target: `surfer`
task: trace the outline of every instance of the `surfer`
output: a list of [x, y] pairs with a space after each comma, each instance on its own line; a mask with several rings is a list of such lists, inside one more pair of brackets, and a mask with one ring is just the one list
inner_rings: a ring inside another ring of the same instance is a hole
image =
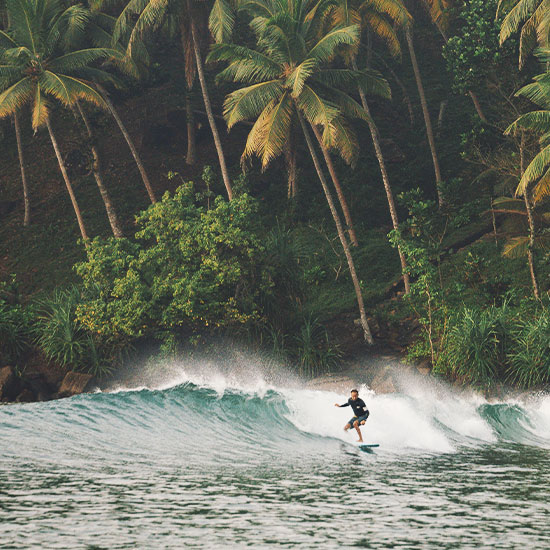
[[370, 413], [369, 412], [364, 401], [359, 398], [359, 393], [357, 389], [353, 389], [351, 392], [351, 396], [345, 404], [341, 405], [336, 402], [335, 407], [344, 407], [351, 406], [355, 416], [348, 421], [343, 430], [347, 432], [351, 427], [355, 428], [359, 436], [358, 442], [363, 442], [362, 435], [359, 426], [364, 425]]

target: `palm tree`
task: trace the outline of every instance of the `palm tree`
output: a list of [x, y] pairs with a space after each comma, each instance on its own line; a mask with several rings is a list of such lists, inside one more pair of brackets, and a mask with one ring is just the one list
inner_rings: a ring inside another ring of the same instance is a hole
[[0, 91], [0, 118], [14, 115], [24, 104], [30, 104], [32, 113], [32, 125], [34, 129], [46, 126], [75, 212], [83, 241], [88, 239], [84, 223], [51, 122], [50, 111], [50, 99], [58, 100], [63, 106], [71, 106], [78, 99], [105, 108], [105, 103], [91, 83], [74, 75], [97, 60], [118, 55], [117, 51], [101, 48], [71, 49], [71, 41], [84, 31], [89, 15], [89, 11], [80, 6], [65, 7], [59, 0], [7, 0], [6, 5], [10, 27], [9, 32], [0, 33]]
[[[520, 148], [521, 158], [520, 180], [516, 191], [517, 195], [523, 196], [529, 227], [529, 245], [527, 249], [528, 262], [533, 286], [533, 291], [536, 298], [540, 297], [534, 262], [534, 253], [536, 236], [535, 217], [533, 213], [533, 203], [539, 201], [544, 197], [550, 195], [550, 73], [545, 73], [534, 78], [534, 82], [523, 87], [515, 95], [527, 98], [544, 109], [532, 111], [521, 116], [506, 129], [505, 134], [521, 134], [522, 144]], [[540, 140], [541, 150], [533, 159], [528, 166], [524, 168], [524, 156], [523, 149], [524, 133], [529, 130], [534, 131], [541, 134]], [[550, 50], [537, 54], [541, 61], [550, 61]]]
[[[237, 8], [245, 11], [258, 22], [267, 16], [275, 17], [282, 9], [277, 2], [267, 1], [241, 3], [237, 0], [232, 5], [218, 0], [211, 12], [209, 22], [211, 31], [217, 43], [230, 38], [232, 34], [234, 21], [235, 20], [233, 10]], [[335, 188], [342, 211], [344, 215], [348, 233], [353, 246], [358, 246], [358, 241], [350, 210], [328, 150], [320, 140], [317, 130], [313, 128], [314, 133], [319, 144], [332, 181]], [[309, 15], [312, 19], [313, 24], [311, 30], [312, 36], [319, 31], [324, 19], [321, 15], [325, 12], [329, 3], [322, 1], [317, 4], [307, 5], [307, 1], [302, 3], [302, 9], [310, 10]], [[296, 192], [295, 152], [288, 149], [285, 158], [287, 166], [289, 196], [294, 196]], [[294, 131], [289, 131], [289, 142], [294, 139]]]
[[[207, 41], [204, 36], [208, 33], [207, 16], [204, 2], [197, 0], [173, 1], [145, 0], [130, 0], [125, 5], [117, 21], [113, 38], [115, 44], [125, 35], [129, 35], [127, 50], [130, 56], [134, 55], [140, 47], [147, 32], [157, 30], [165, 26], [169, 26], [180, 29], [180, 37], [184, 50], [188, 92], [190, 91], [196, 71], [200, 85], [203, 101], [216, 149], [223, 179], [229, 200], [232, 198], [232, 187], [219, 134], [213, 113], [205, 76], [202, 49]], [[98, 0], [98, 5], [106, 5], [108, 0]], [[188, 105], [188, 113], [192, 110]]]
[[319, 7], [308, 0], [286, 1], [258, 0], [254, 7], [256, 15], [250, 23], [256, 34], [257, 49], [231, 44], [218, 44], [213, 47], [208, 60], [230, 62], [218, 77], [247, 85], [226, 96], [223, 113], [230, 129], [239, 121], [255, 119], [243, 153], [243, 159], [258, 155], [264, 169], [287, 148], [292, 127], [296, 125], [301, 129], [333, 218], [347, 261], [354, 287], [366, 340], [372, 344], [372, 336], [367, 322], [361, 288], [349, 246], [308, 128], [319, 134], [318, 142], [322, 150], [335, 149], [347, 160], [352, 160], [358, 152], [356, 138], [347, 121], [349, 117], [369, 118], [365, 112], [343, 89], [361, 84], [367, 91], [388, 97], [389, 91], [386, 82], [372, 72], [327, 68], [328, 63], [335, 55], [339, 47], [353, 44], [358, 40], [360, 30], [357, 25], [336, 28], [319, 34], [319, 21], [314, 10]]
[[[410, 15], [400, 0], [388, 0], [384, 2], [379, 2], [375, 0], [361, 0], [354, 2], [347, 0], [341, 0], [333, 9], [331, 15], [332, 21], [336, 24], [349, 24], [354, 21], [359, 23], [363, 29], [368, 29], [386, 43], [391, 54], [395, 57], [399, 57], [401, 53], [401, 47], [395, 29], [395, 25], [404, 26], [410, 21]], [[363, 108], [369, 116], [367, 121], [371, 135], [387, 198], [391, 218], [394, 230], [399, 231], [399, 224], [397, 212], [384, 157], [381, 147], [379, 131], [371, 115], [365, 92], [360, 86], [359, 92]], [[400, 245], [398, 248], [406, 295], [410, 290], [410, 280], [405, 256]], [[345, 57], [347, 62], [354, 70], [358, 70], [356, 61], [357, 47], [351, 46]]]

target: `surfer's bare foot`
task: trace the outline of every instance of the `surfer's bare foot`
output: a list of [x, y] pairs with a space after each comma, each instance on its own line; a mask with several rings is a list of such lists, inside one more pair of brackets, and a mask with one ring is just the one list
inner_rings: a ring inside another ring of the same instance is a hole
[[363, 443], [363, 441], [364, 440], [360, 439], [356, 441], [359, 443]]

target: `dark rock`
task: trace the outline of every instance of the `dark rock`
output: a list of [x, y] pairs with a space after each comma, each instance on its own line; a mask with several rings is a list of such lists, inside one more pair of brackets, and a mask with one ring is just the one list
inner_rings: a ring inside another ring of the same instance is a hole
[[42, 396], [37, 399], [41, 401], [48, 400], [55, 390], [47, 381], [43, 374], [37, 372], [33, 372], [28, 374], [25, 378], [25, 383], [28, 388], [37, 396]]
[[78, 394], [83, 393], [86, 389], [92, 378], [92, 375], [71, 371], [66, 374], [62, 382], [58, 392], [58, 397], [67, 397]]
[[15, 402], [20, 403], [25, 403], [32, 402], [36, 400], [34, 394], [30, 389], [26, 388], [16, 397]]
[[13, 400], [16, 394], [18, 385], [14, 370], [11, 366], [6, 366], [0, 369], [0, 399], [8, 401]]

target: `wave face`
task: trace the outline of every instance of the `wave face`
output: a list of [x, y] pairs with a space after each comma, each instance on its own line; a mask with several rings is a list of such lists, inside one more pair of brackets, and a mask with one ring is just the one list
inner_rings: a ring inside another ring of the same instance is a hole
[[[344, 403], [348, 396], [326, 391], [271, 386], [261, 381], [251, 384], [232, 382], [222, 376], [200, 377], [180, 374], [178, 382], [157, 388], [143, 388], [88, 394], [53, 402], [0, 407], [0, 514], [13, 548], [181, 548], [183, 539], [187, 547], [210, 548], [217, 542], [236, 549], [247, 545], [324, 548], [340, 548], [359, 509], [367, 520], [352, 540], [356, 546], [370, 547], [439, 548], [444, 540], [461, 540], [460, 548], [480, 547], [461, 532], [468, 527], [492, 548], [522, 546], [544, 549], [550, 494], [550, 397], [541, 396], [526, 402], [489, 403], [477, 395], [459, 395], [443, 387], [410, 384], [406, 393], [378, 396], [362, 386], [359, 391], [372, 413], [363, 430], [365, 441], [381, 444], [376, 454], [361, 453], [354, 445], [356, 433], [341, 430], [351, 415], [351, 408], [335, 409], [334, 402]], [[93, 547], [91, 541], [96, 519], [110, 525]]]

